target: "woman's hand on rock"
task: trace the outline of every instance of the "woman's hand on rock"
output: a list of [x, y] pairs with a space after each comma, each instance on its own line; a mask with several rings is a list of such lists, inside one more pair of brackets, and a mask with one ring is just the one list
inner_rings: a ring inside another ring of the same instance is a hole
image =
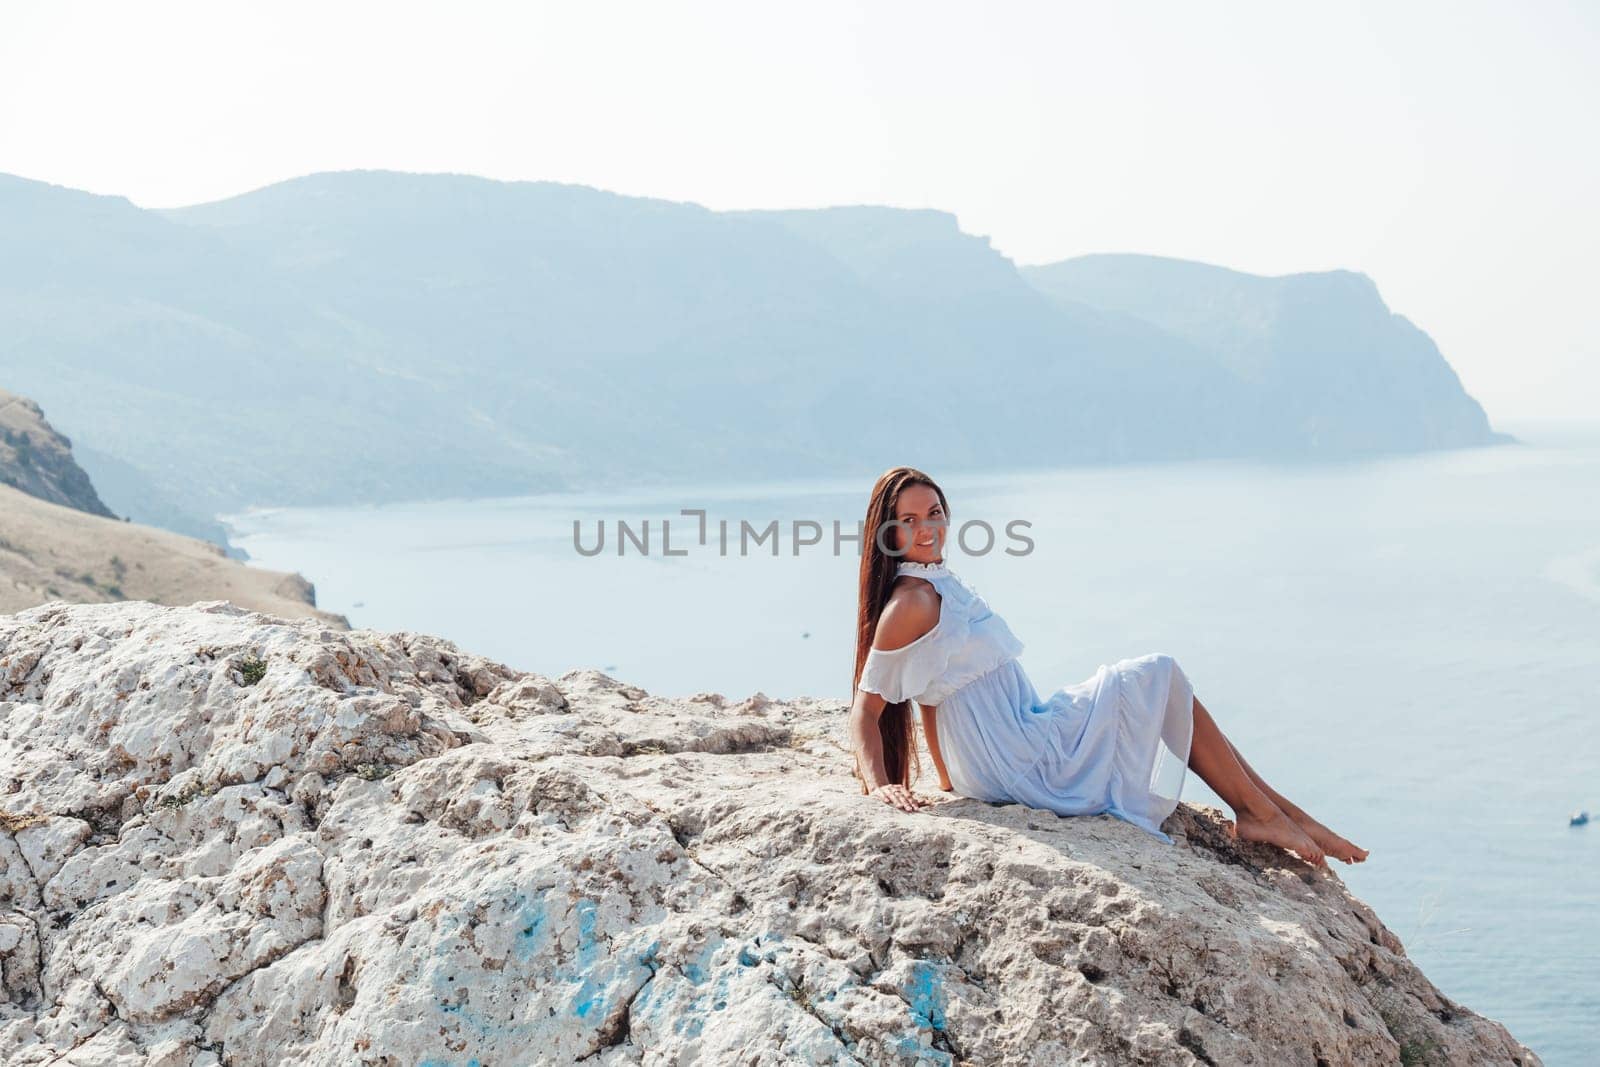
[[897, 783], [890, 783], [873, 790], [872, 794], [879, 797], [886, 802], [908, 812], [915, 812], [934, 802], [931, 798], [915, 794], [905, 786]]

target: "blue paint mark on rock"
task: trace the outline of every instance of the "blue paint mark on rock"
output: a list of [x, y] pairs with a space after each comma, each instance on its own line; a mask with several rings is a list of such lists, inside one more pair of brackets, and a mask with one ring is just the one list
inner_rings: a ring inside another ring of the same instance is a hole
[[574, 1009], [575, 1013], [581, 1018], [585, 1018], [598, 1008], [603, 1009], [605, 1003], [604, 990], [596, 988], [592, 980], [585, 978], [579, 997]]
[[574, 964], [584, 972], [578, 977], [580, 988], [575, 999], [573, 1010], [579, 1018], [586, 1018], [597, 1012], [603, 1018], [606, 1013], [606, 988], [595, 981], [592, 974], [592, 969], [602, 951], [600, 940], [596, 933], [598, 904], [586, 897], [577, 902], [578, 922], [578, 949]]
[[594, 961], [599, 952], [599, 943], [596, 936], [597, 908], [596, 902], [584, 897], [577, 904], [579, 920], [579, 940], [577, 962], [581, 965], [586, 965]]
[[917, 961], [912, 966], [906, 989], [906, 994], [912, 1014], [920, 1026], [929, 1027], [941, 1031], [946, 1029], [946, 996], [941, 975], [935, 967], [924, 961]]
[[694, 984], [698, 985], [703, 983], [710, 973], [711, 958], [723, 942], [714, 939], [704, 947], [695, 958], [682, 964], [680, 968], [683, 974]]
[[[748, 967], [755, 966], [763, 960], [772, 962], [779, 953], [786, 951], [786, 946], [774, 943], [783, 941], [783, 935], [769, 931], [752, 938], [749, 944], [741, 947], [738, 956], [739, 963]], [[755, 949], [760, 948], [759, 954]]]
[[520, 958], [527, 959], [537, 953], [547, 921], [547, 917], [543, 900], [539, 899], [527, 904], [520, 909], [517, 916], [516, 950]]

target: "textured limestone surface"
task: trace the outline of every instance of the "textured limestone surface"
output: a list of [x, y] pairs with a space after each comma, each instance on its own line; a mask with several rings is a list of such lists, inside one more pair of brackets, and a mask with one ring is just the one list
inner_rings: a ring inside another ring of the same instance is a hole
[[1341, 884], [1275, 849], [1235, 843], [1219, 811], [1182, 805], [1167, 823], [1171, 846], [1111, 816], [1074, 817], [950, 797], [914, 815], [859, 794], [844, 745], [844, 701], [657, 697], [598, 672], [522, 674], [422, 634], [349, 631], [247, 611], [220, 601], [173, 608], [142, 602], [42, 606], [0, 619], [0, 1062], [7, 1064], [215, 1065], [810, 1064], [1165, 1064], [1540, 1063], [1501, 1026], [1438, 993], [1375, 914]]

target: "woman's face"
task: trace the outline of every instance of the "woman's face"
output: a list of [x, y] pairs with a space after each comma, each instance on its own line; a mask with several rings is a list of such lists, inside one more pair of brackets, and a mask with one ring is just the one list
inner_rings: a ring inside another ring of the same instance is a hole
[[[916, 484], [902, 490], [896, 503], [894, 516], [901, 524], [893, 527], [893, 543], [904, 551], [897, 559], [922, 563], [942, 562], [948, 519], [941, 504], [938, 493], [929, 486]], [[892, 538], [885, 536], [885, 542], [890, 542]]]

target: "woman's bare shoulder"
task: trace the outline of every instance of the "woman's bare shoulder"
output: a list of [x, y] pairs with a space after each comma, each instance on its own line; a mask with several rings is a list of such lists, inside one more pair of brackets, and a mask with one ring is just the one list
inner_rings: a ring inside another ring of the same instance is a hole
[[906, 646], [926, 635], [939, 623], [941, 598], [931, 584], [921, 579], [902, 576], [897, 580], [878, 622], [872, 647], [884, 651], [892, 651]]

